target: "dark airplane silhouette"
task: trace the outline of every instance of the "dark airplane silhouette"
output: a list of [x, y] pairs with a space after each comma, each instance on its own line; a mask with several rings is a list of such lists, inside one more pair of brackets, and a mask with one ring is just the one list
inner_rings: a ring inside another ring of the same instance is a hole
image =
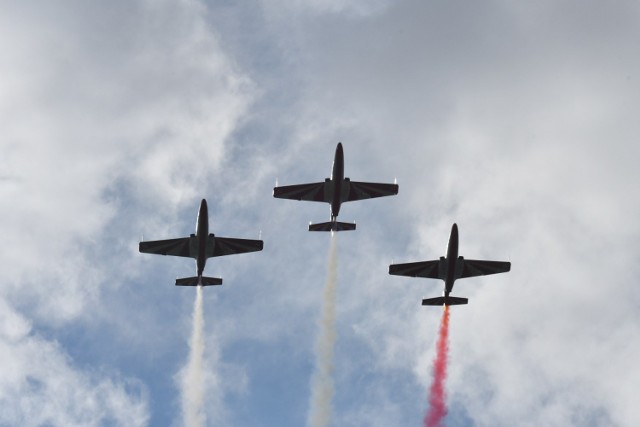
[[176, 286], [198, 286], [221, 285], [223, 279], [203, 276], [203, 272], [208, 258], [213, 257], [259, 251], [263, 250], [263, 240], [257, 240], [217, 237], [213, 234], [209, 234], [207, 201], [203, 199], [200, 205], [196, 226], [196, 234], [192, 234], [188, 237], [174, 239], [153, 241], [143, 241], [138, 244], [140, 253], [146, 253], [187, 257], [196, 259], [197, 276], [184, 278], [176, 279]]
[[450, 296], [454, 283], [456, 279], [500, 273], [510, 271], [510, 262], [476, 260], [465, 259], [461, 256], [458, 257], [458, 228], [454, 222], [452, 228], [447, 251], [447, 256], [437, 260], [400, 264], [390, 264], [389, 269], [389, 274], [394, 275], [440, 279], [445, 281], [443, 297], [423, 299], [422, 305], [430, 305], [434, 306], [467, 304], [469, 299]]
[[334, 231], [355, 230], [355, 223], [338, 222], [337, 217], [342, 203], [346, 202], [387, 196], [396, 195], [399, 188], [397, 184], [385, 184], [379, 183], [357, 182], [344, 177], [344, 159], [342, 143], [338, 143], [335, 153], [331, 177], [322, 182], [275, 187], [272, 195], [277, 198], [331, 203], [331, 220], [328, 222], [309, 225], [309, 231]]

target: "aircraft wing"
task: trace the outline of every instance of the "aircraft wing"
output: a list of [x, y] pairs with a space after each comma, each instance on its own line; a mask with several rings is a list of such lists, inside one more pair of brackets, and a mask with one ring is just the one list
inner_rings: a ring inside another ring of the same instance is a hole
[[476, 260], [464, 259], [463, 269], [461, 278], [496, 274], [510, 271], [511, 262], [494, 261]]
[[345, 201], [353, 201], [388, 196], [394, 195], [398, 194], [399, 186], [395, 184], [374, 183], [364, 182], [350, 181], [349, 192]]
[[213, 252], [206, 255], [209, 257], [214, 257], [251, 252], [260, 251], [263, 249], [263, 240], [258, 240], [244, 239], [210, 236], [210, 239], [214, 239], [214, 244], [207, 247], [213, 248]]
[[330, 202], [330, 201], [325, 194], [325, 182], [317, 182], [319, 183], [314, 183], [294, 185], [274, 187], [273, 194], [274, 197], [278, 198], [309, 201]]
[[389, 274], [394, 275], [414, 277], [420, 277], [438, 279], [439, 277], [439, 260], [433, 260], [431, 261], [426, 261], [409, 263], [399, 264], [393, 264], [389, 266]]
[[186, 237], [185, 238], [151, 241], [143, 241], [139, 243], [139, 252], [145, 253], [186, 257], [192, 257], [190, 253], [190, 238]]

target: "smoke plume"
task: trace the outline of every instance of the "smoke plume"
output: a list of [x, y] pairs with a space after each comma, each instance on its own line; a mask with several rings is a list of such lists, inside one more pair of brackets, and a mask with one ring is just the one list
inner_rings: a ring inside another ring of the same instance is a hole
[[333, 374], [333, 355], [336, 336], [335, 320], [336, 314], [337, 260], [337, 240], [336, 233], [332, 233], [328, 264], [327, 277], [324, 290], [324, 296], [322, 316], [320, 322], [320, 334], [316, 343], [316, 371], [313, 378], [310, 409], [308, 423], [309, 427], [325, 427], [329, 425], [332, 414], [332, 400], [334, 393]]
[[197, 286], [196, 296], [193, 314], [193, 329], [190, 341], [190, 351], [187, 365], [182, 380], [182, 404], [183, 420], [185, 427], [202, 427], [205, 423], [205, 414], [203, 409], [204, 389], [203, 355], [204, 351], [203, 326], [204, 326], [203, 309], [203, 295], [202, 286]]
[[449, 307], [445, 305], [443, 311], [437, 344], [437, 350], [433, 368], [433, 381], [430, 388], [429, 395], [429, 408], [424, 419], [424, 427], [442, 427], [444, 419], [447, 413], [445, 385], [447, 370], [448, 348]]

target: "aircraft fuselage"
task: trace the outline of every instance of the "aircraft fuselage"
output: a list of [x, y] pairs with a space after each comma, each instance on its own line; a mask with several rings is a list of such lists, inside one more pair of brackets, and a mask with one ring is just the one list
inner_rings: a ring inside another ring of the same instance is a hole
[[344, 180], [344, 157], [342, 144], [338, 143], [336, 150], [332, 169], [331, 180], [331, 184], [333, 188], [333, 196], [331, 204], [331, 220], [335, 222], [338, 215], [340, 210], [342, 199], [341, 201], [342, 188]]
[[198, 244], [196, 261], [197, 269], [197, 275], [202, 276], [206, 263], [207, 258], [206, 255], [206, 249], [209, 231], [208, 218], [208, 209], [206, 200], [202, 199], [200, 206], [196, 224], [196, 236]]
[[452, 291], [457, 274], [456, 275], [459, 241], [457, 224], [454, 223], [452, 227], [447, 250], [446, 263], [445, 290], [445, 297], [448, 297], [450, 292]]

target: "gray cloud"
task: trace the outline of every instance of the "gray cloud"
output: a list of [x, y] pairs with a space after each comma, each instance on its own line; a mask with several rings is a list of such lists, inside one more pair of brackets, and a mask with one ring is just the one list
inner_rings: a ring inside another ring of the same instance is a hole
[[[428, 385], [437, 318], [417, 310], [420, 296], [440, 293], [440, 284], [387, 278], [383, 263], [433, 258], [443, 255], [451, 222], [459, 222], [463, 256], [512, 260], [514, 269], [509, 275], [459, 282], [455, 292], [471, 298], [471, 305], [453, 313], [450, 396], [477, 425], [541, 424], [546, 425], [632, 425], [636, 417], [630, 388], [638, 379], [628, 361], [636, 352], [638, 293], [634, 284], [638, 271], [632, 259], [638, 248], [636, 172], [637, 126], [630, 115], [638, 108], [637, 58], [632, 49], [638, 31], [629, 18], [638, 14], [632, 3], [604, 10], [593, 4], [578, 6], [571, 2], [525, 7], [499, 3], [489, 5], [435, 4], [400, 2], [382, 13], [357, 20], [341, 15], [301, 19], [280, 29], [287, 46], [301, 51], [297, 71], [305, 76], [305, 88], [290, 138], [290, 153], [278, 153], [281, 169], [309, 181], [337, 140], [344, 140], [349, 176], [398, 172], [401, 186], [399, 200], [345, 207], [342, 214], [370, 220], [341, 251], [350, 269], [339, 278], [344, 293], [339, 297], [339, 334], [336, 366], [347, 371], [336, 389], [349, 388], [361, 372], [413, 371], [422, 386], [405, 388], [404, 393], [419, 393]], [[355, 425], [369, 425], [372, 418], [389, 416], [392, 399], [367, 407], [375, 416], [345, 402], [335, 410]], [[290, 219], [278, 228], [287, 231], [302, 209], [308, 217], [322, 209], [290, 204], [276, 212]], [[307, 286], [299, 300], [318, 297], [312, 281]], [[348, 360], [358, 349], [368, 356], [355, 366]], [[357, 342], [348, 344], [341, 356], [340, 340]], [[370, 387], [390, 386], [381, 379]]]

